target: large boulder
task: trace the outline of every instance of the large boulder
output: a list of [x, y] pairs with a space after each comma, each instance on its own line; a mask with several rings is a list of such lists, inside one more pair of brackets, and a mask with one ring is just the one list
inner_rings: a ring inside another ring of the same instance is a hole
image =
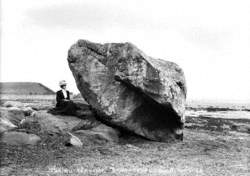
[[179, 66], [172, 62], [159, 59], [155, 59], [146, 55], [131, 43], [114, 43], [100, 44], [94, 43], [84, 40], [80, 40], [71, 47], [68, 53], [68, 62], [77, 84], [77, 86], [83, 97], [97, 114], [101, 121], [109, 125], [113, 125], [128, 130], [152, 140], [165, 141], [174, 138], [182, 139], [182, 131], [184, 119], [186, 92], [186, 86], [183, 72]]

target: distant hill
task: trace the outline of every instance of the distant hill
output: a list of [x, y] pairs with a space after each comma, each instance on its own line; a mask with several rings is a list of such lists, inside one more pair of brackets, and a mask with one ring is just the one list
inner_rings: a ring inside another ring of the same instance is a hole
[[40, 83], [32, 82], [0, 82], [0, 94], [6, 94], [23, 95], [50, 95], [55, 94], [55, 92], [47, 87]]

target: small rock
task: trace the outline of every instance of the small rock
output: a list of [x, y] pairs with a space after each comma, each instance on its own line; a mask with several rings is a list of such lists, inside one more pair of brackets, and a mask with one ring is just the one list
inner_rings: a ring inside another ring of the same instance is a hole
[[69, 136], [70, 134], [70, 138], [69, 142], [72, 146], [81, 147], [83, 146], [83, 144], [80, 139], [72, 134], [73, 133], [68, 132]]
[[21, 111], [23, 111], [25, 116], [29, 116], [34, 112], [36, 112], [30, 107], [25, 107], [21, 109], [23, 110]]
[[136, 151], [140, 150], [140, 148], [131, 144], [126, 144], [126, 147], [132, 150]]
[[30, 114], [31, 117], [35, 117], [37, 113], [37, 111], [35, 111]]
[[221, 128], [224, 130], [230, 130], [230, 126], [225, 124], [223, 124]]
[[77, 134], [79, 138], [83, 141], [90, 141], [96, 143], [98, 143], [115, 142], [115, 143], [119, 141], [119, 133], [117, 130], [107, 126], [103, 124], [101, 124], [97, 126], [88, 130], [81, 130], [75, 131], [75, 134]]

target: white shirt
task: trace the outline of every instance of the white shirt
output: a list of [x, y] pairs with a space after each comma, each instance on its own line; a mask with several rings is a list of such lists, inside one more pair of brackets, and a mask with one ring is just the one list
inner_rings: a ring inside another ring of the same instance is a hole
[[62, 89], [63, 94], [65, 99], [67, 98], [67, 91], [64, 89]]

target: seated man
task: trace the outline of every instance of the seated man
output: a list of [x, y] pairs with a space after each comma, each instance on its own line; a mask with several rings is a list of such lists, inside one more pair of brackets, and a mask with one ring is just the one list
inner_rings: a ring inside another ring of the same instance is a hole
[[74, 102], [70, 100], [70, 94], [68, 90], [66, 90], [67, 83], [65, 83], [67, 82], [63, 80], [59, 82], [59, 86], [61, 87], [61, 90], [57, 91], [56, 94], [56, 107], [53, 109], [48, 111], [51, 113], [54, 114], [70, 115], [74, 115], [76, 114], [76, 110], [78, 109]]

